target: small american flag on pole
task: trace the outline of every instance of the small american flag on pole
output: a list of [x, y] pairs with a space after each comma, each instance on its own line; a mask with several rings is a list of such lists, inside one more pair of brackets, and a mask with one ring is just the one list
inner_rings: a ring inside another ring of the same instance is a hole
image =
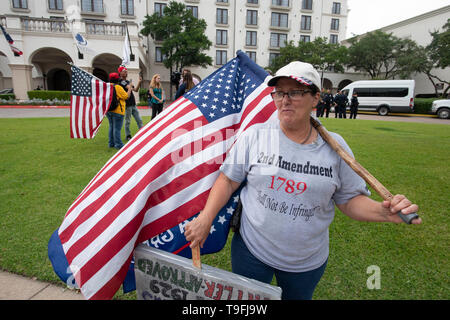
[[269, 121], [275, 114], [275, 107], [269, 93], [273, 90], [264, 82], [268, 74], [239, 50], [236, 57], [208, 77], [186, 94], [174, 102], [142, 129], [118, 152], [103, 167], [80, 194], [68, 210], [58, 232], [64, 252], [73, 275], [85, 298], [90, 299], [111, 299], [122, 283], [128, 270], [134, 249], [137, 245], [175, 226], [198, 213], [202, 209], [228, 150], [241, 132], [255, 124]]
[[91, 139], [95, 136], [108, 109], [111, 102], [113, 91], [113, 84], [106, 83], [90, 74], [73, 65], [72, 64], [71, 97], [70, 128], [71, 138], [84, 138]]
[[12, 51], [14, 55], [14, 56], [18, 57], [22, 55], [23, 53], [22, 51], [13, 45], [14, 44], [14, 40], [11, 37], [7, 32], [3, 26], [4, 25], [0, 25], [0, 27], [5, 37], [5, 38], [9, 44]]

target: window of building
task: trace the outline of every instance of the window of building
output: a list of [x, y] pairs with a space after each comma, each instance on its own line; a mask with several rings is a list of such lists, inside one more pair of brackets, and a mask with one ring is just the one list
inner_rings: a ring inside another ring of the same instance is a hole
[[247, 0], [247, 3], [252, 4], [258, 4], [258, 0]]
[[332, 14], [340, 14], [341, 12], [341, 3], [337, 2], [333, 2], [332, 9]]
[[124, 15], [134, 15], [134, 0], [121, 0], [121, 14]]
[[63, 10], [63, 5], [62, 0], [48, 0], [48, 6], [49, 10]]
[[223, 65], [227, 63], [227, 51], [223, 50], [217, 50], [216, 53], [216, 65]]
[[307, 10], [312, 10], [313, 2], [313, 0], [302, 0], [302, 9]]
[[81, 10], [84, 12], [88, 12], [103, 13], [103, 0], [81, 0]]
[[197, 18], [198, 18], [198, 7], [196, 6], [186, 6], [186, 9], [191, 11], [194, 17]]
[[22, 9], [28, 9], [27, 0], [13, 0], [13, 8]]
[[216, 30], [216, 44], [219, 45], [227, 45], [227, 30]]
[[249, 46], [256, 46], [257, 44], [257, 32], [255, 31], [247, 31], [246, 34], [246, 45]]
[[331, 19], [331, 30], [337, 30], [335, 31], [339, 30], [339, 19]]
[[311, 16], [303, 15], [301, 17], [301, 30], [311, 30]]
[[269, 56], [269, 64], [271, 64], [274, 59], [279, 56], [279, 53], [270, 53]]
[[86, 30], [88, 34], [105, 34], [105, 31], [104, 20], [98, 19], [84, 19], [86, 23]]
[[254, 10], [247, 10], [246, 24], [249, 25], [257, 25], [258, 11]]
[[287, 34], [275, 33], [271, 33], [270, 40], [270, 46], [273, 47], [285, 47], [287, 40]]
[[276, 6], [289, 7], [289, 0], [272, 0], [272, 5]]
[[282, 27], [287, 28], [288, 26], [288, 15], [289, 14], [272, 12], [271, 17], [271, 26], [276, 27]]
[[310, 42], [310, 36], [308, 35], [300, 35], [300, 42], [306, 42], [304, 43], [309, 42]]
[[333, 44], [337, 44], [338, 42], [338, 35], [336, 35], [332, 34], [331, 36], [330, 34], [330, 43]]
[[228, 3], [228, 0], [216, 0], [216, 2], [224, 3]]
[[164, 15], [164, 9], [166, 8], [167, 4], [163, 3], [155, 3], [154, 6], [155, 11], [154, 9], [154, 11], [156, 14], [157, 12], [160, 17]]
[[228, 24], [228, 9], [225, 9], [217, 8], [216, 15], [216, 23], [219, 24]]
[[249, 57], [250, 59], [256, 63], [256, 52], [254, 51], [246, 51], [246, 53]]
[[163, 62], [166, 58], [166, 56], [162, 54], [162, 48], [160, 47], [155, 47], [155, 62]]

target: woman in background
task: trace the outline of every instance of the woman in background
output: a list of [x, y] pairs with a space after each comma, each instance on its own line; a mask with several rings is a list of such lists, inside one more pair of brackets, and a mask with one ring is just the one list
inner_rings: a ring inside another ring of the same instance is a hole
[[192, 75], [190, 72], [186, 72], [183, 76], [183, 83], [182, 83], [177, 91], [175, 98], [175, 100], [182, 96], [187, 92], [193, 88], [195, 86]]
[[162, 112], [163, 106], [165, 100], [165, 96], [164, 91], [161, 85], [161, 79], [159, 74], [155, 74], [152, 78], [152, 79], [149, 86], [148, 95], [148, 101], [149, 105], [152, 109], [152, 120], [160, 113]]

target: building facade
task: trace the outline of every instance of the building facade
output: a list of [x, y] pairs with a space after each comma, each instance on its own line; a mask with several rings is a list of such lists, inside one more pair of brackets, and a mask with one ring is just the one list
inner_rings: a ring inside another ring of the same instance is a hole
[[[407, 38], [415, 41], [417, 44], [425, 47], [431, 43], [432, 39], [431, 33], [437, 31], [442, 32], [445, 24], [450, 17], [450, 5], [449, 5], [442, 8], [425, 13], [424, 14], [389, 25], [382, 28], [380, 30], [387, 33], [391, 33], [400, 38]], [[435, 94], [435, 89], [432, 83], [425, 74], [414, 74], [411, 78], [415, 80], [415, 89], [416, 94]], [[443, 69], [435, 69], [431, 72], [441, 79], [445, 79], [446, 81], [450, 81], [450, 67]], [[438, 92], [442, 92], [445, 86], [437, 80], [436, 84], [438, 87]]]
[[[149, 67], [145, 38], [138, 35], [139, 25], [147, 9], [146, 1], [131, 0], [3, 0], [2, 5], [2, 11], [0, 15], [0, 21], [14, 41], [14, 45], [24, 52], [18, 57], [13, 55], [6, 40], [1, 34], [0, 49], [0, 88], [13, 88], [17, 99], [28, 99], [27, 92], [38, 87], [49, 90], [70, 90], [70, 62], [106, 81], [108, 73], [115, 71], [122, 61], [122, 52], [126, 31], [128, 30], [132, 50], [134, 58], [129, 65], [129, 76], [136, 84], [141, 71], [145, 77]], [[87, 54], [80, 54], [74, 40], [74, 33], [81, 33], [86, 40], [91, 53]]]
[[[4, 38], [0, 42], [0, 88], [14, 88], [17, 99], [27, 99], [26, 92], [38, 87], [50, 90], [70, 90], [70, 62], [105, 80], [108, 73], [115, 71], [122, 61], [122, 50], [127, 29], [134, 58], [128, 66], [130, 78], [136, 83], [141, 75], [146, 86], [154, 73], [160, 74], [167, 93], [170, 79], [169, 71], [162, 64], [161, 44], [139, 34], [145, 16], [157, 12], [161, 13], [170, 0], [3, 0], [0, 21], [14, 40], [15, 46], [23, 50], [23, 55], [19, 57], [14, 56]], [[262, 67], [267, 67], [287, 41], [310, 41], [319, 36], [326, 37], [332, 42], [339, 42], [345, 38], [348, 8], [345, 0], [176, 0], [183, 3], [199, 18], [206, 20], [208, 26], [206, 32], [208, 37], [213, 44], [207, 54], [213, 58], [213, 66], [202, 68], [194, 66], [189, 67], [195, 76], [201, 80], [234, 57], [237, 49], [245, 52]], [[74, 33], [80, 33], [86, 40], [91, 52], [80, 55], [74, 40]]]
[[[190, 9], [197, 18], [204, 19], [208, 26], [206, 32], [208, 37], [213, 44], [207, 54], [213, 58], [213, 66], [205, 69], [190, 67], [195, 76], [201, 79], [234, 57], [237, 50], [243, 51], [260, 66], [264, 68], [268, 66], [273, 58], [277, 56], [286, 42], [311, 41], [320, 36], [328, 38], [330, 42], [337, 43], [344, 39], [346, 33], [347, 17], [347, 1], [336, 0], [200, 0], [180, 0]], [[166, 71], [162, 64], [161, 43], [155, 42], [150, 42], [149, 49], [150, 60], [154, 67], [155, 72], [161, 74], [163, 78]], [[149, 6], [150, 14], [157, 12], [161, 13], [169, 1], [165, 0], [151, 1]]]

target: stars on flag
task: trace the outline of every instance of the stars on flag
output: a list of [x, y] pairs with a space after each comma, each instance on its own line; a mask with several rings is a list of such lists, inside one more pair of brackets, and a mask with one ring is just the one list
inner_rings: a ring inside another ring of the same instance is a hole
[[231, 114], [240, 112], [244, 101], [247, 97], [259, 83], [257, 79], [248, 74], [238, 66], [236, 58], [225, 65], [222, 69], [218, 70], [195, 87], [185, 94], [185, 98], [191, 100], [194, 104], [198, 106], [208, 121], [214, 121]]
[[71, 94], [73, 95], [80, 96], [91, 96], [92, 94], [92, 81], [93, 77], [89, 74], [85, 72], [78, 68], [73, 67], [72, 70]]

